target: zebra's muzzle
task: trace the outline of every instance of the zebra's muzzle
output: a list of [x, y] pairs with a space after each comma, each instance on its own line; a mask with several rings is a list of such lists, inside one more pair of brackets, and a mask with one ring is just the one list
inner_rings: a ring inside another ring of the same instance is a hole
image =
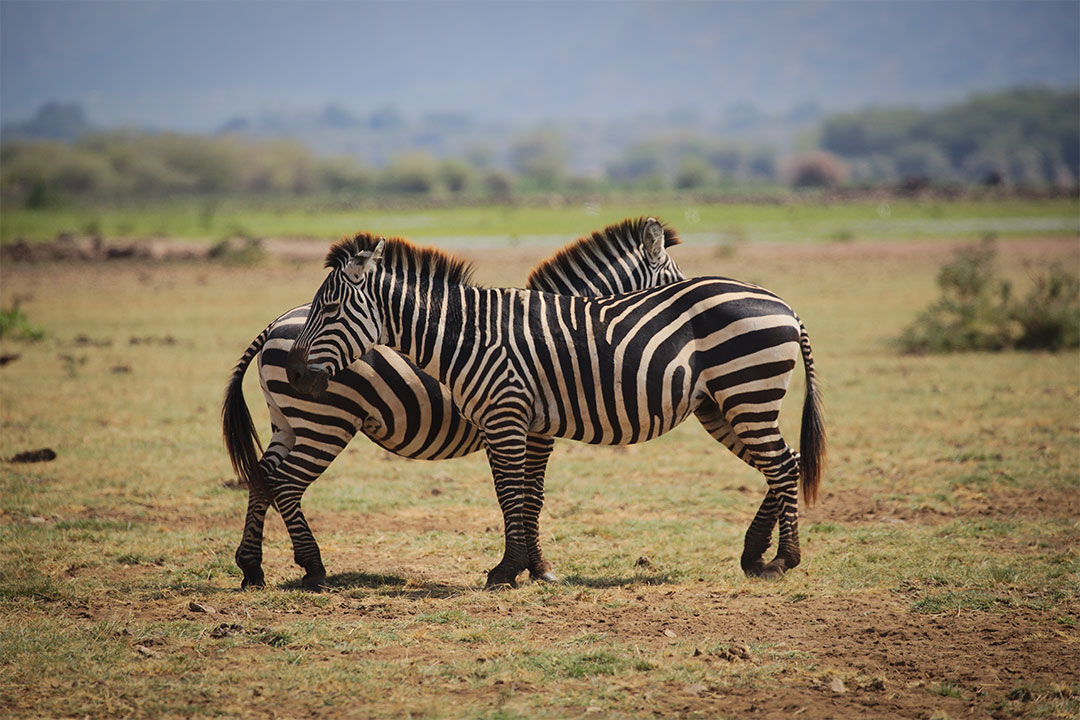
[[321, 367], [313, 367], [308, 364], [306, 351], [298, 350], [295, 347], [289, 351], [286, 362], [286, 372], [289, 383], [300, 392], [309, 395], [319, 395], [325, 391], [329, 382], [329, 373]]

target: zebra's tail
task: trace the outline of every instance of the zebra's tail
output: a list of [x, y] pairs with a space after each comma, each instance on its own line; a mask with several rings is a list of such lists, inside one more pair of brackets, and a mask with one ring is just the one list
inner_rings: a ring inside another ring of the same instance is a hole
[[809, 506], [816, 502], [818, 490], [826, 459], [826, 438], [821, 393], [817, 383], [809, 337], [803, 324], [800, 319], [800, 346], [803, 359], [806, 378], [806, 388], [802, 415], [799, 464], [803, 496]]
[[254, 340], [237, 363], [227, 384], [222, 411], [222, 422], [224, 441], [233, 468], [240, 480], [265, 498], [270, 497], [259, 459], [262, 453], [262, 446], [243, 394], [242, 384], [244, 375], [251, 361], [263, 347], [269, 334], [269, 326]]

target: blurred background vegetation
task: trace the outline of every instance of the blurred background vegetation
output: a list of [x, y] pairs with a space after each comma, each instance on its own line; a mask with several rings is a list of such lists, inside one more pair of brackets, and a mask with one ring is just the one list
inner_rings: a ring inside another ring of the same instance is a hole
[[346, 204], [379, 201], [465, 204], [598, 195], [716, 193], [731, 196], [775, 195], [806, 188], [828, 188], [960, 191], [973, 186], [1010, 188], [1035, 193], [1076, 193], [1080, 172], [1080, 92], [1030, 88], [980, 95], [935, 109], [893, 106], [825, 116], [810, 106], [779, 117], [756, 116], [755, 123], [778, 129], [773, 140], [745, 137], [734, 131], [752, 108], [734, 108], [721, 118], [670, 116], [666, 119], [489, 127], [462, 115], [436, 114], [413, 120], [387, 107], [362, 117], [333, 104], [314, 114], [233, 118], [211, 135], [96, 128], [78, 104], [48, 103], [28, 121], [4, 126], [0, 157], [0, 189], [4, 209], [51, 209], [126, 199], [227, 198], [337, 198]]

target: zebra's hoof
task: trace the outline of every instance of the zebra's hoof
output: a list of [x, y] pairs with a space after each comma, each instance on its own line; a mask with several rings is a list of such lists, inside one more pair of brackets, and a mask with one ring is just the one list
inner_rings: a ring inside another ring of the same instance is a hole
[[765, 565], [763, 559], [760, 557], [754, 560], [743, 559], [741, 565], [745, 575], [748, 577], [762, 577], [765, 569]]
[[264, 575], [261, 569], [256, 570], [244, 570], [244, 577], [242, 581], [241, 588], [243, 590], [262, 588], [265, 587], [265, 582]]
[[787, 570], [795, 565], [790, 563], [784, 558], [778, 556], [762, 568], [760, 575], [763, 579], [770, 580], [777, 580], [783, 577]]
[[529, 568], [530, 579], [535, 582], [540, 582], [559, 583], [559, 578], [553, 573], [551, 565], [548, 561], [543, 560]]
[[302, 580], [302, 586], [304, 590], [312, 592], [319, 592], [326, 587], [325, 581], [326, 577], [325, 573], [315, 575], [306, 575]]
[[775, 565], [771, 562], [769, 565], [765, 566], [760, 575], [760, 577], [766, 580], [777, 580], [783, 577], [786, 571], [782, 565]]
[[518, 587], [516, 577], [518, 573], [512, 573], [502, 568], [497, 567], [489, 571], [485, 589], [488, 590], [499, 590]]

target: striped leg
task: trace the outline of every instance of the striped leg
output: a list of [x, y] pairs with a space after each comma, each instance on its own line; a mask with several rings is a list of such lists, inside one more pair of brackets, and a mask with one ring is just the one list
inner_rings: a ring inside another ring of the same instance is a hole
[[299, 486], [292, 484], [272, 485], [275, 503], [290, 535], [293, 547], [294, 561], [306, 571], [302, 581], [304, 589], [317, 590], [322, 587], [325, 580], [326, 572], [321, 559], [320, 551], [300, 506], [300, 500], [307, 485]]
[[494, 589], [506, 586], [517, 587], [517, 575], [529, 567], [529, 553], [526, 541], [526, 506], [536, 494], [524, 477], [526, 434], [523, 428], [517, 426], [509, 427], [505, 425], [495, 431], [487, 430], [485, 434], [485, 445], [494, 481], [497, 498], [503, 515], [505, 543], [504, 556], [497, 566], [488, 572], [487, 589]]
[[[708, 432], [741, 459], [764, 475], [768, 486], [766, 495], [745, 535], [740, 567], [750, 576], [777, 577], [800, 563], [800, 552], [797, 523], [798, 511], [798, 454], [783, 440], [777, 422], [780, 406], [778, 400], [773, 407], [758, 407], [751, 413], [733, 411], [726, 415], [721, 412], [717, 403], [706, 404], [695, 413]], [[779, 521], [780, 539], [777, 556], [767, 565], [763, 557], [770, 546], [773, 530]]]
[[[770, 546], [772, 533], [777, 521], [778, 500], [770, 489], [745, 535], [741, 565], [746, 575], [761, 575], [764, 567], [763, 556]], [[758, 469], [749, 451], [735, 434], [734, 430], [716, 404], [710, 401], [698, 408], [695, 413], [705, 430], [715, 439], [729, 449], [732, 453], [752, 467]]]
[[[249, 499], [242, 539], [235, 555], [235, 562], [243, 573], [242, 589], [265, 586], [264, 574], [261, 567], [264, 524], [270, 501], [254, 488], [249, 488]], [[287, 437], [276, 432], [259, 462], [259, 467], [264, 477], [268, 477], [288, 453], [293, 439], [290, 433]]]
[[[771, 578], [778, 577], [799, 564], [801, 558], [798, 534], [798, 454], [785, 444], [784, 451], [778, 456], [759, 460], [768, 483], [769, 490], [754, 520], [748, 528], [744, 544], [742, 566], [746, 574]], [[773, 525], [779, 523], [779, 543], [776, 557], [767, 564], [762, 565], [762, 556], [768, 547]]]
[[274, 502], [285, 524], [293, 546], [294, 561], [306, 571], [302, 583], [306, 589], [318, 589], [323, 585], [326, 573], [319, 548], [301, 508], [301, 499], [308, 486], [320, 476], [352, 437], [333, 438], [322, 435], [308, 438], [309, 431], [302, 427], [296, 429], [298, 439], [296, 444], [268, 479], [268, 483], [274, 496]]
[[526, 544], [528, 556], [528, 570], [532, 579], [557, 583], [558, 577], [552, 572], [551, 564], [542, 557], [539, 536], [539, 517], [544, 503], [544, 486], [546, 466], [554, 446], [554, 439], [529, 434], [526, 443], [526, 451], [524, 469], [524, 474], [528, 493], [525, 502], [525, 518]]

